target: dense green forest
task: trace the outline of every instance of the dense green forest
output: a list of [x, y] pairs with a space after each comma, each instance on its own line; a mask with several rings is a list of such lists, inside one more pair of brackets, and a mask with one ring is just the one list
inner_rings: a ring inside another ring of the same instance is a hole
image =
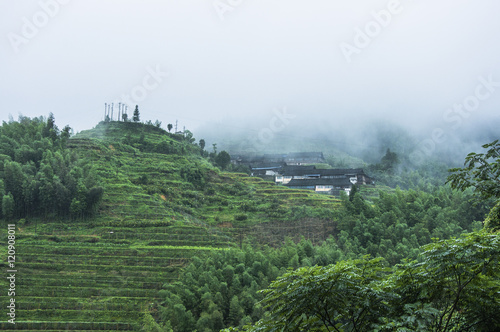
[[0, 196], [2, 200], [2, 216], [7, 219], [38, 217], [50, 218], [48, 217], [79, 218], [96, 213], [103, 194], [103, 189], [99, 184], [99, 180], [91, 164], [80, 158], [65, 147], [71, 133], [71, 128], [67, 125], [61, 132], [57, 127], [52, 113], [47, 119], [37, 118], [20, 117], [18, 122], [4, 122], [0, 130]]
[[[304, 240], [296, 244], [289, 240], [276, 250], [265, 246], [256, 248], [249, 244], [242, 249], [232, 249], [228, 252], [216, 253], [205, 260], [195, 259], [186, 269], [177, 283], [169, 286], [161, 293], [164, 298], [161, 317], [176, 331], [217, 331], [222, 326], [241, 326], [257, 321], [264, 312], [262, 301], [263, 295], [255, 290], [267, 288], [271, 282], [291, 268], [322, 266], [360, 259], [364, 257], [380, 257], [378, 264], [385, 267], [396, 266], [408, 259], [413, 260], [418, 259], [422, 251], [422, 246], [432, 243], [432, 239], [446, 239], [473, 231], [480, 230], [488, 209], [482, 204], [472, 205], [473, 194], [470, 189], [465, 192], [455, 191], [448, 187], [441, 187], [430, 193], [419, 191], [403, 191], [398, 189], [391, 194], [380, 192], [380, 197], [372, 203], [367, 203], [359, 192], [350, 197], [342, 196], [342, 207], [335, 212], [337, 233], [318, 246], [313, 246], [310, 241]], [[177, 317], [184, 317], [181, 321]]]
[[289, 331], [469, 331], [496, 331], [500, 325], [500, 302], [497, 295], [500, 288], [498, 277], [500, 272], [499, 264], [500, 246], [498, 235], [493, 235], [486, 232], [478, 232], [465, 235], [457, 239], [437, 241], [421, 248], [418, 260], [406, 262], [389, 269], [382, 259], [344, 260], [333, 265], [302, 268], [282, 275], [264, 291], [265, 297], [261, 303], [270, 312], [253, 327], [249, 327], [247, 331], [274, 331], [283, 329]]
[[[191, 132], [171, 133], [152, 123], [106, 121], [73, 136], [69, 125], [60, 131], [52, 115], [32, 119], [21, 116], [18, 121], [4, 122], [0, 130], [0, 188], [3, 223], [17, 223], [20, 239], [20, 265], [25, 267], [27, 276], [19, 301], [25, 329], [44, 329], [49, 326], [67, 329], [121, 329], [155, 331], [218, 331], [222, 329], [257, 331], [407, 331], [414, 330], [451, 331], [455, 330], [488, 331], [500, 327], [497, 294], [500, 290], [498, 262], [499, 246], [497, 232], [500, 224], [498, 199], [500, 150], [498, 141], [485, 145], [487, 152], [468, 154], [463, 168], [448, 169], [446, 164], [433, 161], [413, 168], [407, 161], [408, 156], [387, 149], [377, 162], [366, 166], [367, 172], [377, 178], [377, 186], [356, 186], [350, 196], [333, 197], [303, 190], [292, 190], [246, 174], [244, 169], [231, 166], [228, 153], [213, 145], [211, 152], [206, 151], [204, 139], [196, 141]], [[339, 162], [334, 156], [327, 156], [330, 168]], [[61, 295], [53, 290], [63, 284]], [[33, 296], [38, 296], [38, 306], [33, 305]]]

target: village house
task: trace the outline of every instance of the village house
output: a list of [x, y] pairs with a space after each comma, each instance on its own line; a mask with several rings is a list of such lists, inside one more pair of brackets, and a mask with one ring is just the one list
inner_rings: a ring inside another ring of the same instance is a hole
[[269, 177], [274, 178], [279, 174], [283, 166], [280, 164], [275, 164], [277, 163], [273, 164], [261, 164], [259, 165], [257, 164], [250, 168], [251, 172], [251, 176]]
[[364, 173], [363, 169], [318, 169], [313, 165], [310, 166], [286, 166], [281, 169], [281, 173], [275, 176], [275, 180], [276, 184], [281, 184], [290, 188], [314, 190], [319, 193], [338, 195], [342, 190], [349, 194], [353, 185], [363, 185], [374, 184], [374, 180]]
[[251, 176], [257, 176], [267, 179], [274, 179], [276, 184], [286, 186], [290, 188], [314, 190], [319, 193], [338, 195], [342, 191], [349, 194], [353, 185], [365, 185], [374, 184], [374, 180], [364, 173], [364, 169], [319, 169], [313, 164], [324, 163], [325, 160], [322, 152], [299, 152], [301, 153], [278, 154], [250, 155], [232, 155], [232, 162], [237, 165], [246, 165], [250, 167], [251, 172]]
[[320, 170], [320, 178], [338, 178], [347, 177], [351, 183], [355, 184], [362, 185], [374, 184], [374, 180], [372, 178], [365, 174], [363, 169], [357, 168], [359, 169], [324, 169]]
[[289, 182], [285, 185], [289, 188], [296, 189], [300, 189], [313, 190], [318, 193], [333, 195], [339, 195], [341, 191], [347, 192], [348, 196], [352, 188], [353, 184], [347, 177], [342, 178], [335, 178], [323, 179], [319, 178], [305, 179], [294, 179]]
[[300, 179], [306, 179], [319, 178], [320, 174], [314, 165], [307, 166], [284, 166], [279, 174], [275, 178], [275, 182], [278, 184], [286, 184], [293, 179], [299, 180]]
[[337, 179], [348, 178], [352, 184], [360, 184], [365, 185], [374, 183], [373, 179], [364, 173], [364, 169], [318, 169], [313, 165], [308, 166], [287, 166], [283, 167], [280, 174], [276, 175], [275, 180], [276, 184], [288, 184], [291, 180], [318, 179]]

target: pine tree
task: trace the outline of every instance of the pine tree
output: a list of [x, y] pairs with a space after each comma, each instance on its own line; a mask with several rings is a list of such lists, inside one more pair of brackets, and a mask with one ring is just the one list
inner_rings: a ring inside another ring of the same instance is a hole
[[63, 130], [61, 134], [61, 138], [64, 140], [66, 140], [70, 138], [72, 134], [72, 128], [68, 125], [66, 125], [63, 129]]
[[139, 122], [140, 120], [140, 115], [138, 105], [136, 105], [133, 115], [133, 121], [135, 122]]

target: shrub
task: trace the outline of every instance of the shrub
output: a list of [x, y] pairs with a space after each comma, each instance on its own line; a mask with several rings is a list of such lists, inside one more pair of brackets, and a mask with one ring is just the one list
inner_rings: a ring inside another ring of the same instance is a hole
[[244, 221], [248, 219], [248, 216], [245, 214], [236, 214], [234, 217], [235, 220], [238, 221]]

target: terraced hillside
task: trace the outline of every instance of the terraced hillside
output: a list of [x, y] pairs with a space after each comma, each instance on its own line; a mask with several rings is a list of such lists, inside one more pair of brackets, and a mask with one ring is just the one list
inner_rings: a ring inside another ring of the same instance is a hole
[[[157, 292], [164, 283], [177, 279], [179, 270], [194, 255], [201, 255], [208, 250], [221, 250], [228, 245], [227, 239], [209, 233], [204, 227], [144, 227], [139, 230], [127, 227], [112, 228], [108, 227], [88, 227], [82, 224], [70, 224], [50, 223], [42, 226], [38, 225], [37, 234], [34, 233], [34, 226], [18, 228], [16, 250], [16, 267], [18, 271], [16, 281], [16, 329], [35, 330], [139, 330], [142, 314], [157, 297]], [[12, 325], [1, 322], [0, 329], [9, 329]], [[2, 305], [7, 305], [8, 297], [2, 296]], [[4, 277], [1, 282], [2, 289], [8, 286]], [[2, 262], [6, 261], [6, 256], [2, 251]], [[7, 267], [4, 262], [1, 268], [5, 271]]]
[[[279, 244], [285, 236], [299, 237], [304, 236], [318, 243], [335, 232], [335, 211], [340, 202], [333, 197], [318, 195], [308, 191], [290, 190], [244, 174], [220, 172], [201, 156], [200, 150], [190, 135], [174, 135], [152, 126], [129, 123], [109, 123], [100, 125], [69, 140], [67, 146], [93, 163], [104, 189], [104, 197], [98, 216], [90, 220], [29, 220], [16, 224], [16, 330], [140, 330], [144, 311], [155, 313], [154, 303], [163, 284], [178, 279], [179, 272], [194, 255], [201, 256], [208, 251], [219, 250], [238, 245], [245, 241]], [[3, 225], [0, 232], [1, 248], [7, 248], [7, 226]], [[7, 253], [5, 249], [0, 253], [2, 270], [7, 271]], [[1, 294], [1, 306], [6, 307], [10, 297]], [[12, 325], [4, 322], [5, 317], [0, 324], [2, 330], [12, 329]], [[0, 288], [7, 289], [7, 278], [0, 278]]]

